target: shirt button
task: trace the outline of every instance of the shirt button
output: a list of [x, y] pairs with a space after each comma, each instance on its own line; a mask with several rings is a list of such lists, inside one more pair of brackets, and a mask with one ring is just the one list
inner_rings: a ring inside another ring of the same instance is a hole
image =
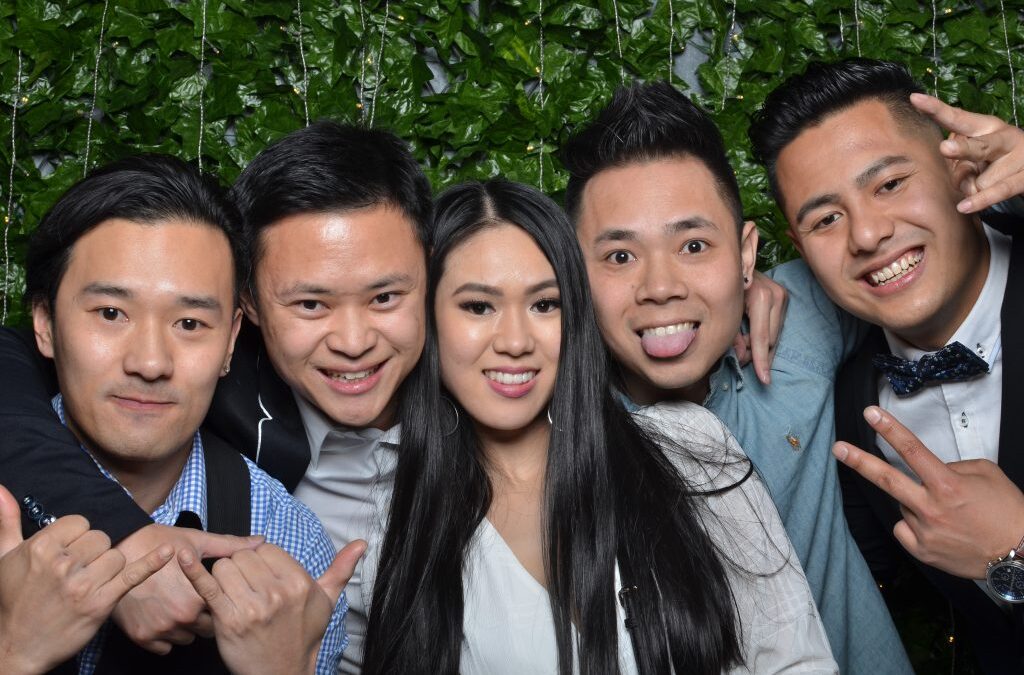
[[723, 383], [720, 387], [721, 391], [727, 391], [729, 390], [729, 386], [727, 383]]
[[960, 426], [963, 428], [968, 428], [969, 422], [968, 416], [965, 411], [961, 413], [960, 420]]

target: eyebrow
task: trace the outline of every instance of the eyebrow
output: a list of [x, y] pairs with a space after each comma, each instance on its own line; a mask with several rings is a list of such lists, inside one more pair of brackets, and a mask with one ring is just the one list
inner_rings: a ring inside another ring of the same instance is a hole
[[[132, 291], [124, 287], [110, 284], [96, 282], [88, 285], [83, 289], [83, 294], [111, 297], [127, 300], [133, 300], [135, 295]], [[177, 298], [176, 304], [182, 307], [193, 309], [204, 309], [218, 311], [222, 308], [222, 304], [214, 296], [198, 295], [182, 295]]]
[[[902, 163], [907, 163], [911, 161], [908, 157], [900, 155], [890, 155], [882, 158], [870, 165], [855, 178], [855, 184], [859, 189], [863, 189], [880, 173], [891, 166]], [[797, 224], [801, 223], [809, 212], [824, 205], [839, 201], [840, 197], [837, 193], [826, 193], [814, 197], [805, 202], [798, 211], [796, 217]]]
[[[717, 229], [716, 225], [711, 221], [701, 216], [693, 216], [664, 224], [665, 231], [669, 234], [674, 234], [693, 229]], [[625, 241], [637, 241], [639, 237], [636, 231], [618, 228], [604, 231], [594, 238], [594, 244], [599, 244], [604, 242]]]
[[[467, 292], [480, 293], [497, 297], [503, 297], [504, 294], [500, 288], [493, 286], [476, 282], [468, 282], [456, 288], [452, 295], [456, 295]], [[526, 295], [531, 295], [550, 288], [558, 288], [558, 284], [555, 278], [550, 278], [532, 285], [526, 289]]]
[[381, 278], [375, 281], [368, 286], [368, 290], [377, 290], [396, 285], [407, 285], [412, 283], [412, 278], [410, 275], [402, 273], [396, 273]]

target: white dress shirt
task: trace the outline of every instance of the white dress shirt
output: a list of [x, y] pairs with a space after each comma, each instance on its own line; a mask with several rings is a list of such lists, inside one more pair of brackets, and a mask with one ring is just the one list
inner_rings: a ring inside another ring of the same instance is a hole
[[[1001, 413], [1002, 385], [1001, 310], [1009, 269], [1011, 238], [985, 225], [990, 252], [990, 263], [985, 283], [976, 303], [948, 343], [961, 342], [989, 364], [989, 374], [958, 382], [944, 382], [926, 386], [912, 395], [902, 398], [895, 395], [883, 374], [879, 378], [879, 403], [909, 429], [944, 463], [973, 459], [986, 459], [997, 463]], [[908, 359], [919, 360], [926, 352], [916, 349], [885, 329], [885, 336], [893, 354]], [[877, 445], [889, 462], [916, 480], [917, 478], [888, 442], [877, 434]]]
[[[755, 473], [738, 489], [707, 497], [701, 515], [708, 533], [729, 559], [724, 562], [741, 626], [740, 639], [745, 663], [729, 673], [838, 673], [806, 579], [769, 495]], [[526, 571], [494, 527], [485, 519], [479, 528], [468, 552], [464, 581], [465, 596], [464, 637], [460, 671], [465, 675], [509, 675], [557, 673], [557, 654], [552, 616], [547, 591]], [[732, 483], [745, 472], [746, 464], [719, 472], [720, 462], [743, 455], [738, 443], [714, 415], [697, 405], [683, 402], [650, 406], [636, 413], [638, 420], [683, 444], [696, 455], [707, 453], [708, 463], [673, 453], [668, 456], [695, 487], [706, 489]], [[637, 668], [621, 605], [616, 603], [620, 671], [625, 675], [636, 675]], [[616, 590], [622, 585], [616, 568]]]
[[349, 605], [345, 625], [349, 640], [340, 668], [342, 673], [360, 673], [367, 625], [367, 609], [370, 603], [380, 546], [383, 540], [397, 460], [395, 451], [400, 435], [399, 425], [385, 431], [371, 428], [353, 430], [336, 425], [301, 397], [295, 395], [311, 451], [311, 462], [293, 495], [306, 504], [319, 517], [338, 550], [355, 539], [365, 539], [369, 545], [345, 590]]

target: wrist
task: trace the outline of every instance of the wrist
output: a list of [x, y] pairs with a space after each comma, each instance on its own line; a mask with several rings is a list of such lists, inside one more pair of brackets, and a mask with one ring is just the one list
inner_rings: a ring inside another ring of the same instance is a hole
[[50, 669], [50, 666], [45, 664], [34, 664], [26, 655], [21, 653], [15, 649], [15, 645], [9, 644], [4, 640], [0, 638], [0, 673], [4, 673], [4, 675], [37, 675], [45, 672]]

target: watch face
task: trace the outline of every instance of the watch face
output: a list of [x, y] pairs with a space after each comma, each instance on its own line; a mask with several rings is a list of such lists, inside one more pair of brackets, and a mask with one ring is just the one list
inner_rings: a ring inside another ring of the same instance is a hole
[[1000, 597], [1009, 602], [1014, 603], [1024, 602], [1024, 564], [1016, 560], [1009, 560], [996, 563], [988, 570], [987, 578], [989, 587]]

